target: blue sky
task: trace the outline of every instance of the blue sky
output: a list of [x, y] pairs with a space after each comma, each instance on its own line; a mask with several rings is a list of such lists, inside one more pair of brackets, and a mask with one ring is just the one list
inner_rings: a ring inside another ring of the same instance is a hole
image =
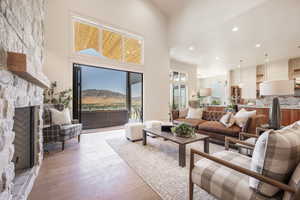
[[[93, 89], [104, 90], [108, 90], [121, 93], [126, 95], [126, 72], [107, 69], [92, 67], [88, 67], [84, 66], [83, 68], [82, 66], [82, 90]], [[140, 82], [139, 84], [135, 84], [132, 88], [132, 96], [135, 97], [140, 96], [141, 86]]]

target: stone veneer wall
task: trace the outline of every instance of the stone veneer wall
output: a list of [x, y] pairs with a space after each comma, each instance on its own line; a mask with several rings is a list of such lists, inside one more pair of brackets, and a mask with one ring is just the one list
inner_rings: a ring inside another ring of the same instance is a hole
[[[40, 167], [42, 159], [42, 119], [43, 89], [36, 86], [6, 70], [6, 51], [25, 53], [27, 56], [27, 64], [30, 71], [34, 74], [42, 74], [42, 67], [44, 52], [44, 26], [45, 4], [45, 0], [0, 0], [0, 200], [22, 199], [26, 199], [31, 189]], [[15, 108], [20, 107], [33, 106], [40, 105], [40, 126], [39, 128], [40, 150], [37, 156], [39, 156], [39, 162], [23, 179], [19, 185], [12, 183], [15, 176], [14, 171], [14, 165], [12, 161], [14, 150], [13, 139], [14, 141], [13, 120]]]

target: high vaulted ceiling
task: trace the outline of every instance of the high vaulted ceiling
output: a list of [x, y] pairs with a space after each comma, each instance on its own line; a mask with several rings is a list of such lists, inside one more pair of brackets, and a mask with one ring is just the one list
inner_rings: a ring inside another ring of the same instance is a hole
[[[199, 68], [199, 76], [205, 77], [223, 74], [230, 69], [234, 69], [238, 66], [241, 59], [243, 60], [243, 67], [248, 66], [253, 66], [264, 63], [264, 56], [266, 52], [269, 56], [270, 61], [300, 56], [300, 21], [300, 0], [152, 0], [155, 5], [167, 16], [169, 23], [169, 37], [170, 53], [171, 57], [184, 62], [198, 64]], [[239, 30], [235, 32], [232, 31], [233, 27], [238, 27]], [[193, 51], [189, 50], [190, 45], [194, 47]], [[260, 48], [256, 48], [256, 44], [261, 44]]]

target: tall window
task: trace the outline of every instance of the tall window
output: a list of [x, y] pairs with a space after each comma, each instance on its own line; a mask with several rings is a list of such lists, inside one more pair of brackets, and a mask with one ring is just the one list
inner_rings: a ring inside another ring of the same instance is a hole
[[144, 47], [143, 39], [139, 36], [134, 35], [126, 32], [118, 31], [114, 28], [100, 25], [94, 23], [84, 22], [81, 20], [74, 19], [73, 27], [74, 31], [74, 45], [73, 43], [75, 53], [86, 55], [95, 56], [108, 59], [117, 61], [122, 63], [135, 64], [139, 65], [143, 64], [143, 51]]
[[177, 71], [174, 71], [170, 72], [170, 82], [171, 80], [170, 89], [170, 99], [171, 105], [173, 109], [181, 109], [186, 107], [187, 105], [188, 90], [187, 83], [187, 78], [188, 78], [186, 73], [176, 72]]
[[135, 72], [131, 72], [118, 70], [114, 70], [106, 68], [96, 67], [78, 64], [74, 64], [73, 71], [73, 115], [82, 122], [84, 129], [95, 128], [123, 125], [129, 121], [134, 122], [138, 122], [143, 120], [143, 74]]

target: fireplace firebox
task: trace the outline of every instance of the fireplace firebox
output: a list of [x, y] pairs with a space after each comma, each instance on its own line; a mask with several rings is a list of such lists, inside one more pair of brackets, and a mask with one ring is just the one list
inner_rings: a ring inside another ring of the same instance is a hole
[[15, 150], [13, 161], [15, 165], [15, 169], [16, 175], [23, 172], [24, 170], [32, 168], [36, 165], [38, 157], [37, 154], [38, 142], [38, 138], [39, 129], [38, 131], [39, 119], [39, 106], [31, 106], [33, 107], [16, 108], [15, 112], [13, 129], [15, 133], [15, 138], [14, 142]]

